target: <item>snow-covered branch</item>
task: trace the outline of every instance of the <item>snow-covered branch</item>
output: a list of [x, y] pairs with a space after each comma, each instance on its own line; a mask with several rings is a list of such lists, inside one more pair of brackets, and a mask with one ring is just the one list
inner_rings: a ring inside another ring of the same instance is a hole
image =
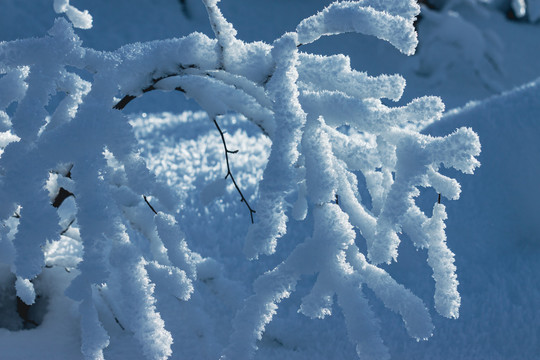
[[[267, 324], [304, 275], [317, 276], [311, 292], [303, 298], [300, 312], [314, 319], [331, 315], [334, 295], [343, 312], [350, 338], [362, 358], [385, 359], [390, 355], [379, 334], [382, 329], [362, 290], [365, 285], [390, 309], [400, 315], [411, 338], [428, 339], [434, 328], [424, 301], [398, 283], [378, 264], [397, 261], [401, 234], [405, 232], [417, 248], [426, 248], [435, 283], [435, 309], [445, 317], [458, 317], [460, 301], [453, 253], [446, 247], [445, 206], [435, 202], [432, 214], [424, 214], [415, 202], [420, 187], [431, 187], [448, 199], [458, 199], [461, 190], [457, 181], [440, 173], [440, 165], [471, 174], [479, 164], [480, 142], [473, 130], [464, 127], [443, 138], [419, 134], [422, 128], [440, 119], [445, 106], [438, 97], [422, 97], [400, 107], [385, 106], [381, 99], [400, 100], [406, 83], [400, 75], [371, 76], [352, 69], [345, 55], [321, 56], [302, 52], [299, 45], [313, 42], [323, 36], [355, 31], [388, 41], [405, 54], [413, 54], [417, 41], [413, 23], [420, 10], [415, 0], [387, 2], [375, 0], [334, 2], [270, 44], [242, 42], [219, 9], [217, 0], [203, 0], [216, 39], [197, 33], [182, 38], [127, 45], [113, 52], [103, 52], [83, 47], [71, 24], [59, 18], [46, 37], [0, 43], [0, 120], [3, 152], [0, 158], [0, 219], [7, 219], [18, 209], [21, 218], [13, 229], [1, 231], [2, 259], [17, 277], [17, 295], [30, 306], [35, 296], [32, 280], [41, 275], [47, 263], [46, 244], [64, 236], [68, 227], [83, 250], [82, 259], [74, 259], [72, 266], [78, 268], [65, 294], [79, 303], [83, 355], [88, 359], [102, 359], [111, 337], [104, 328], [101, 312], [107, 310], [140, 344], [146, 358], [165, 359], [172, 355], [173, 336], [163, 315], [196, 295], [200, 271], [217, 276], [220, 267], [192, 252], [174, 217], [180, 199], [172, 189], [157, 181], [142, 159], [129, 120], [120, 111], [136, 98], [151, 91], [177, 91], [197, 101], [215, 123], [223, 141], [228, 175], [251, 213], [258, 209], [245, 241], [244, 252], [251, 259], [275, 253], [279, 240], [287, 235], [287, 219], [305, 220], [312, 215], [313, 233], [274, 268], [260, 276], [254, 283], [254, 291], [236, 315], [229, 345], [222, 351], [222, 359], [252, 359]], [[250, 206], [231, 172], [226, 141], [216, 119], [230, 112], [240, 113], [261, 128], [273, 143], [254, 209]], [[55, 11], [65, 12], [75, 25], [89, 18], [64, 1], [55, 1]], [[61, 188], [73, 195], [69, 212], [63, 202], [51, 207]], [[361, 199], [356, 173], [363, 174], [370, 199]], [[54, 111], [48, 110], [49, 98], [58, 93], [64, 97]], [[367, 255], [360, 252], [360, 242], [366, 241]], [[6, 110], [16, 103], [16, 112]]]

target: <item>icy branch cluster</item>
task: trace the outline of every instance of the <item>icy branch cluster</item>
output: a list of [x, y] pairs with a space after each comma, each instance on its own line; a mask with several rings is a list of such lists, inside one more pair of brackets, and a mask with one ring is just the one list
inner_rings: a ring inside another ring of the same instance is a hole
[[[106, 303], [120, 324], [134, 333], [148, 358], [167, 358], [171, 353], [172, 338], [156, 308], [155, 292], [166, 293], [181, 300], [188, 300], [193, 290], [198, 257], [190, 252], [173, 217], [162, 212], [154, 214], [144, 201], [143, 194], [159, 210], [175, 209], [175, 194], [156, 181], [137, 152], [137, 143], [127, 119], [113, 107], [118, 88], [118, 65], [124, 60], [117, 55], [100, 53], [82, 47], [70, 24], [60, 18], [45, 38], [22, 40], [0, 44], [0, 71], [4, 74], [0, 88], [3, 152], [1, 157], [0, 218], [7, 219], [16, 213], [20, 218], [15, 230], [3, 225], [0, 245], [3, 263], [9, 264], [17, 279], [16, 287], [18, 296], [29, 305], [34, 302], [35, 294], [32, 281], [47, 268], [59, 265], [46, 255], [50, 244], [72, 238], [82, 245], [84, 255], [76, 270], [78, 274], [67, 290], [67, 295], [80, 304], [82, 352], [89, 359], [100, 359], [110, 339], [99, 321], [96, 304]], [[61, 100], [53, 111], [46, 110], [50, 97], [61, 93]], [[81, 79], [76, 69], [92, 73], [92, 82]], [[57, 200], [62, 192], [75, 195], [62, 201]], [[16, 102], [16, 108], [12, 116], [8, 116], [7, 108]], [[61, 266], [78, 266], [77, 259]]]
[[[303, 275], [314, 274], [318, 277], [310, 294], [304, 298], [299, 311], [312, 319], [331, 315], [334, 297], [345, 315], [349, 335], [361, 358], [388, 359], [388, 352], [379, 335], [379, 324], [361, 289], [367, 285], [389, 309], [400, 314], [411, 337], [429, 339], [434, 328], [424, 303], [377, 265], [397, 260], [401, 233], [406, 233], [417, 248], [426, 248], [436, 284], [435, 307], [442, 316], [457, 317], [460, 303], [453, 254], [446, 246], [444, 205], [436, 202], [430, 218], [414, 203], [421, 187], [431, 187], [448, 199], [459, 198], [460, 184], [438, 172], [441, 165], [471, 174], [478, 165], [479, 141], [472, 129], [462, 128], [443, 138], [420, 135], [421, 128], [440, 118], [445, 106], [438, 97], [421, 97], [402, 107], [387, 107], [380, 99], [400, 100], [406, 81], [399, 75], [370, 76], [352, 69], [345, 55], [321, 56], [301, 52], [301, 47], [324, 36], [356, 31], [388, 41], [406, 55], [414, 52], [417, 42], [413, 22], [420, 9], [414, 0], [399, 0], [388, 2], [373, 0], [335, 2], [271, 44], [244, 42], [236, 38], [236, 32], [219, 11], [216, 0], [204, 0], [216, 39], [195, 32], [185, 38], [128, 45], [110, 53], [84, 48], [68, 22], [60, 18], [45, 38], [0, 43], [0, 142], [3, 152], [0, 159], [0, 218], [20, 217], [15, 229], [3, 225], [0, 246], [1, 262], [9, 264], [17, 279], [17, 295], [28, 304], [33, 303], [32, 281], [49, 265], [46, 247], [69, 236], [81, 244], [84, 254], [66, 294], [80, 303], [82, 350], [87, 359], [101, 359], [110, 339], [96, 311], [104, 303], [121, 326], [131, 331], [149, 359], [168, 359], [173, 339], [165, 323], [159, 308], [160, 293], [188, 301], [200, 268], [208, 261], [190, 250], [173, 218], [177, 197], [153, 177], [137, 151], [137, 144], [127, 118], [119, 111], [134, 98], [152, 90], [179, 91], [196, 100], [213, 121], [230, 111], [242, 114], [259, 126], [272, 141], [271, 153], [260, 185], [255, 220], [247, 235], [244, 254], [252, 259], [275, 253], [278, 240], [286, 234], [289, 216], [302, 221], [312, 212], [314, 223], [313, 235], [300, 244], [281, 264], [258, 278], [254, 285], [254, 292], [236, 316], [229, 345], [222, 351], [222, 359], [248, 359], [254, 356], [256, 344], [283, 299], [289, 296]], [[371, 201], [360, 198], [357, 176], [362, 173]], [[48, 108], [49, 99], [56, 94], [65, 94], [54, 110]], [[61, 191], [75, 195], [53, 207]], [[69, 1], [54, 1], [58, 12], [69, 8]], [[366, 241], [368, 254], [363, 254], [357, 244]], [[11, 117], [6, 109], [16, 103], [16, 110]], [[72, 202], [72, 211], [61, 210]]]

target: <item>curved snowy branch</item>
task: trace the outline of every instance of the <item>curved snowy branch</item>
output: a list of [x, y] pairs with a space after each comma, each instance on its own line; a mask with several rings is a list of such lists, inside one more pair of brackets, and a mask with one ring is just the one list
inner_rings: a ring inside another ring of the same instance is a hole
[[414, 53], [417, 43], [417, 36], [413, 25], [414, 17], [419, 11], [418, 5], [411, 1], [405, 6], [409, 9], [415, 9], [403, 17], [399, 11], [391, 14], [382, 6], [371, 7], [370, 1], [349, 1], [347, 2], [334, 2], [319, 13], [303, 20], [296, 28], [299, 43], [306, 44], [313, 42], [325, 35], [334, 35], [349, 32], [356, 32], [368, 35], [372, 35], [389, 42], [402, 52], [410, 56]]

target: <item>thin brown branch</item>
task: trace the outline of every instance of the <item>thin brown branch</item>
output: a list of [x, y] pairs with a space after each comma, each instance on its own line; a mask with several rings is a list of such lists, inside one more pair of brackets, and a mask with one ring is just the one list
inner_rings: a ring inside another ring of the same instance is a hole
[[72, 219], [68, 225], [61, 231], [60, 235], [64, 235], [70, 228], [73, 223], [74, 223], [75, 219]]
[[159, 214], [157, 212], [149, 202], [147, 199], [146, 195], [143, 195], [143, 198], [146, 203], [155, 214]]
[[102, 291], [102, 287], [100, 286], [98, 289], [99, 293], [103, 300], [113, 317], [118, 326], [124, 331], [125, 331], [125, 328], [119, 320], [114, 311], [112, 307], [107, 299], [104, 295]]
[[247, 200], [243, 194], [234, 177], [231, 170], [230, 165], [229, 158], [228, 154], [234, 154], [238, 152], [238, 150], [232, 151], [228, 149], [224, 135], [224, 133], [221, 129], [216, 119], [213, 117], [213, 121], [220, 134], [224, 148], [226, 162], [227, 168], [227, 173], [224, 179], [230, 178], [233, 184], [241, 197], [241, 202], [244, 202], [250, 212], [251, 222], [254, 223], [253, 214], [257, 212], [250, 206]]

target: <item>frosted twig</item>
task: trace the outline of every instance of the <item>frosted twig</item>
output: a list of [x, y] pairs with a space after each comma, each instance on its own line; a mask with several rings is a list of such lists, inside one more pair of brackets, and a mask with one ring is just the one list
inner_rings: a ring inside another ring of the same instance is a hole
[[236, 31], [231, 23], [226, 20], [217, 5], [217, 1], [213, 1], [203, 0], [204, 5], [208, 13], [210, 24], [213, 30], [220, 49], [220, 55], [219, 60], [220, 64], [219, 69], [225, 69], [225, 60], [226, 52], [237, 42], [236, 35]]

